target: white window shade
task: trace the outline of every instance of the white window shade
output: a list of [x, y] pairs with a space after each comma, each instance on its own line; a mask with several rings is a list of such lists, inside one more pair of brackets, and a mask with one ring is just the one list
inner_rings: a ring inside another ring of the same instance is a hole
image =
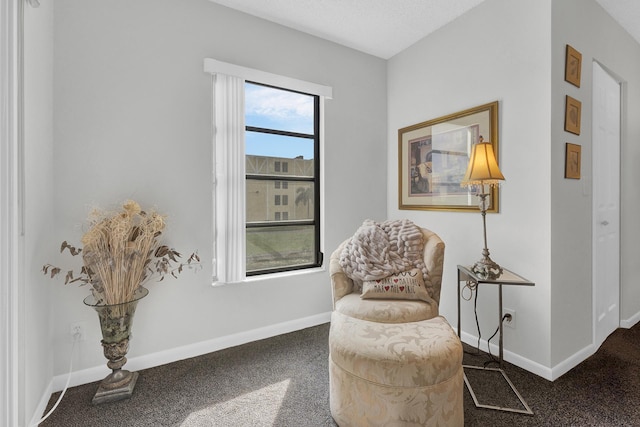
[[214, 127], [213, 131], [214, 175], [214, 204], [213, 208], [214, 218], [214, 282], [230, 283], [242, 281], [245, 276], [245, 157], [244, 79], [222, 74], [215, 74], [213, 80], [213, 113]]

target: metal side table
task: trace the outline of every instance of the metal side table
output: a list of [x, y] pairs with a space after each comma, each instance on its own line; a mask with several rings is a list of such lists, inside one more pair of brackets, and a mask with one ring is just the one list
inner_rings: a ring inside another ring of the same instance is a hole
[[465, 373], [464, 378], [465, 383], [474, 401], [476, 407], [503, 411], [520, 413], [532, 415], [533, 412], [513, 384], [503, 369], [503, 306], [502, 289], [503, 285], [534, 286], [534, 283], [507, 269], [503, 269], [503, 272], [499, 278], [495, 279], [483, 279], [479, 277], [467, 266], [457, 265], [458, 294], [458, 320], [457, 332], [459, 337], [461, 337], [461, 283], [474, 283], [476, 292], [479, 285], [484, 284], [498, 286], [499, 328], [499, 358], [498, 360], [499, 368], [490, 368], [478, 366], [467, 365], [463, 365], [463, 369], [473, 369], [500, 372], [522, 405], [526, 409], [519, 409], [500, 406], [480, 404]]

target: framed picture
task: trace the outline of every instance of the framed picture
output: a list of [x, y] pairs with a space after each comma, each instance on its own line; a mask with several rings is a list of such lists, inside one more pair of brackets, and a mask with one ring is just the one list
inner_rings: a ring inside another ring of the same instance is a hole
[[581, 169], [581, 146], [576, 144], [566, 143], [565, 173], [565, 178], [574, 179], [580, 179]]
[[565, 131], [567, 131], [579, 135], [580, 133], [581, 119], [581, 102], [567, 95], [566, 97], [565, 116]]
[[[482, 140], [491, 143], [498, 161], [499, 136], [498, 131], [498, 101], [407, 127], [398, 130], [398, 159], [399, 209], [420, 210], [477, 211], [479, 201], [474, 190], [460, 186], [466, 170], [473, 145]], [[493, 186], [490, 190], [490, 203], [487, 212], [499, 212], [499, 191]]]
[[566, 45], [565, 77], [565, 81], [566, 81], [580, 88], [581, 74], [581, 70], [582, 54], [569, 45]]

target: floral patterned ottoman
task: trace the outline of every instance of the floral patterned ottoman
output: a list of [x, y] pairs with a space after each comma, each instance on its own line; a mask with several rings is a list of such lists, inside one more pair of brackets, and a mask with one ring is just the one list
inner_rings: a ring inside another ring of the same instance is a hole
[[464, 426], [463, 400], [462, 343], [444, 317], [440, 316], [427, 320], [404, 323], [380, 323], [355, 318], [333, 311], [329, 338], [330, 404], [332, 416], [341, 427], [404, 426]]

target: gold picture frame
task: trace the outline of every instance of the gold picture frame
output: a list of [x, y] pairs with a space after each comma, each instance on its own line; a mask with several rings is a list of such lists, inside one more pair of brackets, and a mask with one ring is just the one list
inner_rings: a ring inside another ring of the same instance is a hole
[[581, 72], [582, 54], [571, 46], [567, 44], [566, 47], [565, 74], [565, 81], [569, 82], [577, 87], [580, 87], [581, 79]]
[[566, 97], [565, 112], [565, 131], [567, 131], [580, 136], [581, 118], [581, 102], [567, 95]]
[[581, 179], [581, 146], [576, 144], [566, 143], [565, 164], [565, 178], [572, 179]]
[[[480, 141], [491, 142], [497, 159], [499, 162], [498, 101], [493, 102], [403, 128], [398, 130], [398, 198], [399, 210], [478, 211], [478, 198], [474, 190], [460, 185], [468, 164], [472, 146]], [[490, 190], [490, 202], [487, 212], [499, 212], [499, 190], [493, 186]]]

